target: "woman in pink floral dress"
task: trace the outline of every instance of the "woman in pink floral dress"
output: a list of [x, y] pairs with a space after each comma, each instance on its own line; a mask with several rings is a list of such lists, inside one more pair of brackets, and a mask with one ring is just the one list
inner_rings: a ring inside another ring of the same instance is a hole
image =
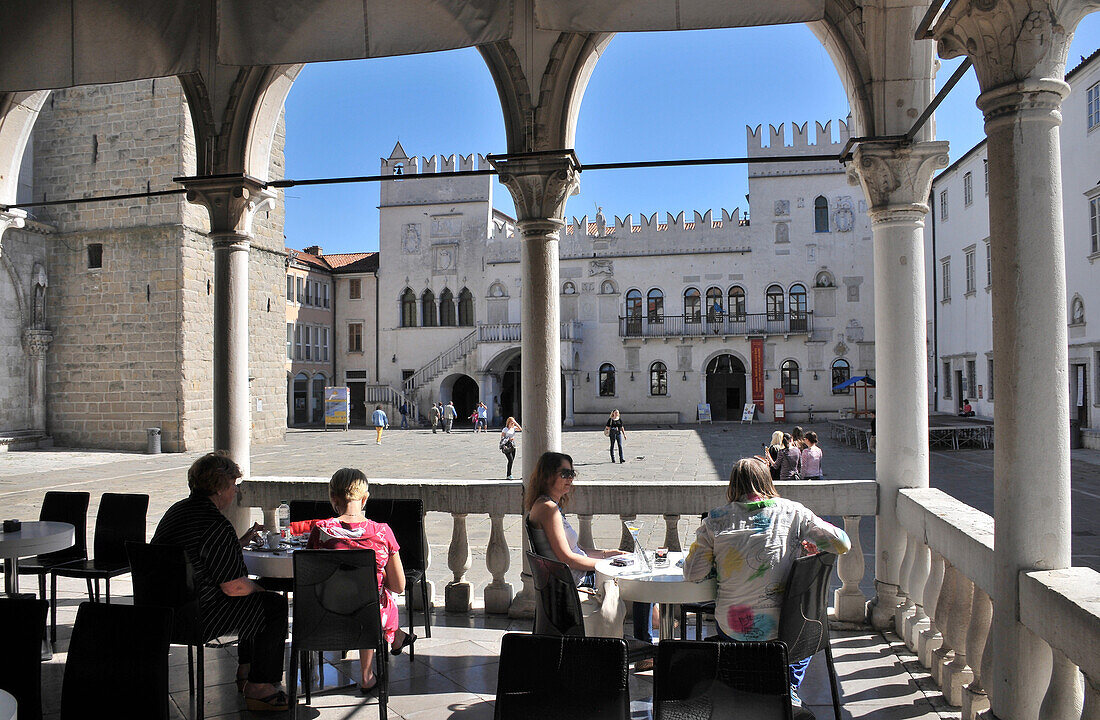
[[[406, 633], [399, 628], [399, 611], [394, 595], [404, 591], [405, 576], [398, 551], [399, 547], [390, 526], [370, 520], [363, 513], [363, 508], [369, 495], [367, 477], [358, 469], [345, 468], [335, 472], [330, 481], [330, 501], [339, 516], [315, 522], [309, 538], [308, 549], [366, 549], [375, 551], [380, 595], [380, 610], [385, 639], [391, 646], [391, 654], [398, 655], [404, 647], [413, 645], [417, 635]], [[361, 680], [360, 689], [365, 694], [373, 692], [377, 684], [373, 669], [374, 649], [360, 649]]]

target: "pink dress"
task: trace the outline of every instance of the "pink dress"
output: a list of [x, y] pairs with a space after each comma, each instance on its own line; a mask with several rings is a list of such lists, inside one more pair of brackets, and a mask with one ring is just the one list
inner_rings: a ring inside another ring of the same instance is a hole
[[387, 524], [370, 520], [354, 523], [343, 522], [334, 517], [329, 519], [316, 521], [310, 534], [307, 547], [311, 549], [361, 549], [374, 550], [376, 557], [376, 571], [380, 594], [381, 616], [386, 642], [394, 643], [395, 633], [399, 626], [399, 611], [393, 593], [382, 585], [384, 569], [390, 557], [399, 551], [399, 546], [391, 529]]

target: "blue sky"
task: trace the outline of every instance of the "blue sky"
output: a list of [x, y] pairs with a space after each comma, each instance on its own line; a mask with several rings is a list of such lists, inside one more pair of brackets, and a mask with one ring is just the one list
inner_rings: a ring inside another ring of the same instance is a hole
[[[616, 35], [598, 64], [586, 91], [579, 118], [575, 150], [582, 163], [735, 156], [745, 155], [745, 126], [796, 123], [835, 120], [848, 116], [848, 102], [829, 56], [805, 25], [760, 28]], [[426, 55], [310, 65], [302, 70], [287, 100], [287, 178], [377, 175], [380, 157], [387, 157], [398, 139], [410, 155], [496, 153], [506, 151], [499, 100], [484, 62], [474, 48]], [[601, 171], [581, 174], [581, 192], [569, 200], [566, 216], [594, 215], [599, 205], [607, 217], [685, 211], [748, 209], [746, 166]], [[287, 245], [298, 248], [319, 243], [326, 253], [377, 250], [379, 185], [377, 183], [287, 189]], [[972, 69], [942, 104], [937, 115], [938, 138], [951, 141], [951, 155], [955, 159], [984, 137], [981, 116], [974, 103], [978, 90]], [[1100, 13], [1093, 13], [1079, 27], [1069, 54], [1069, 69], [1100, 46]], [[504, 212], [515, 214], [509, 194], [498, 183], [493, 203]], [[936, 82], [946, 82], [959, 61], [944, 61]]]

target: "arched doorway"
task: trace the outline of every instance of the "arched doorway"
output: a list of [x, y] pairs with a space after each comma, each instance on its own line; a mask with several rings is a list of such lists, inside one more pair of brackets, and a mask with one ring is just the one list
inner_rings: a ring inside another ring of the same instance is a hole
[[309, 377], [304, 373], [300, 373], [294, 378], [293, 395], [293, 424], [296, 426], [307, 424], [309, 420]]
[[706, 368], [706, 402], [710, 404], [712, 419], [717, 421], [734, 420], [738, 419], [746, 401], [746, 370], [741, 360], [731, 354], [723, 354], [711, 359]]
[[521, 413], [521, 388], [520, 384], [521, 358], [518, 353], [505, 367], [501, 375], [501, 390], [499, 398], [499, 416], [502, 422], [509, 417], [513, 417], [522, 424]]
[[450, 394], [449, 398], [456, 410], [455, 426], [464, 427], [469, 424], [469, 418], [476, 407], [479, 400], [479, 390], [477, 382], [467, 375], [456, 375], [451, 382]]

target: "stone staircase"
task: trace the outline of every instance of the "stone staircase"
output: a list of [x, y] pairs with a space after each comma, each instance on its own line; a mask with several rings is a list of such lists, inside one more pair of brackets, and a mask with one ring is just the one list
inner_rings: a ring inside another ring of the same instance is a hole
[[451, 347], [446, 350], [412, 374], [404, 383], [404, 392], [413, 397], [419, 387], [430, 383], [433, 379], [446, 370], [465, 359], [478, 344], [479, 329], [475, 329]]
[[17, 431], [6, 431], [0, 432], [0, 452], [26, 450], [53, 447], [53, 439], [45, 431], [33, 430], [19, 430]]

